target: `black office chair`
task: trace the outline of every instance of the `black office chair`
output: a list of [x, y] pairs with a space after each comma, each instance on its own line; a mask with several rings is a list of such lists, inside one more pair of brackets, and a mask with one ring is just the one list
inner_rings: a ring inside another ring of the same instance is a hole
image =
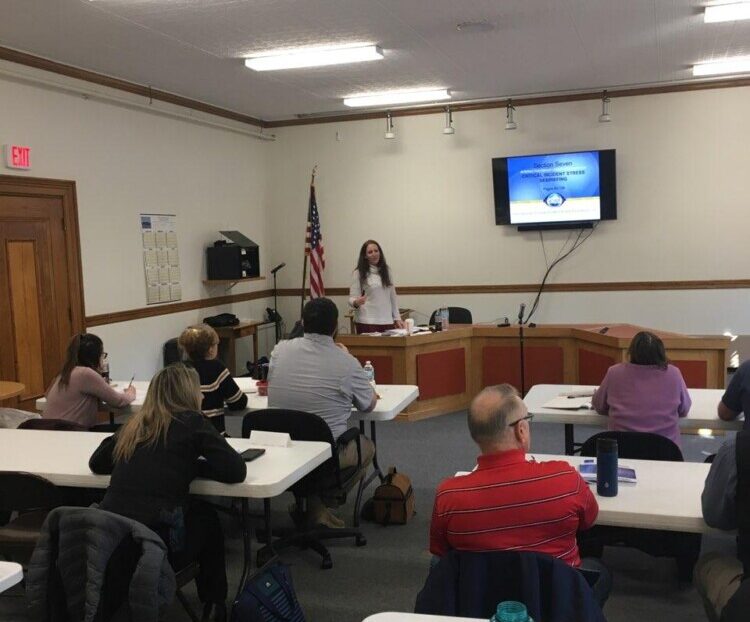
[[166, 367], [173, 363], [180, 362], [182, 359], [182, 353], [179, 346], [177, 338], [171, 338], [164, 343], [163, 348], [163, 366]]
[[21, 423], [18, 427], [18, 429], [38, 430], [57, 431], [88, 431], [86, 427], [71, 421], [60, 419], [50, 419], [41, 418], [37, 419], [29, 419]]
[[[157, 534], [146, 527], [119, 515], [93, 508], [60, 507], [51, 513], [48, 523], [44, 525], [42, 537], [31, 561], [27, 575], [27, 594], [30, 611], [36, 619], [76, 621], [90, 618], [89, 608], [96, 607], [93, 617], [94, 622], [134, 622], [138, 619], [133, 607], [142, 601], [132, 600], [132, 582], [137, 581], [135, 588], [141, 595], [149, 594], [155, 598], [160, 609], [171, 603], [172, 589], [193, 622], [200, 621], [180, 589], [197, 577], [198, 569], [197, 563], [191, 563], [175, 572], [164, 558], [156, 556], [158, 549], [167, 552]], [[76, 576], [77, 581], [63, 581], [61, 569]], [[64, 537], [67, 529], [74, 529], [73, 534], [85, 533], [86, 537], [74, 538]], [[66, 547], [61, 555], [60, 545], [64, 541]], [[98, 570], [90, 571], [92, 563]]]
[[[595, 526], [589, 530], [578, 534], [578, 539], [581, 556], [601, 557], [604, 545], [634, 547], [655, 557], [674, 557], [677, 562], [679, 580], [687, 582], [691, 580], [694, 566], [699, 556], [701, 544], [701, 535], [695, 534], [658, 530], [602, 526]], [[652, 460], [682, 462], [683, 457], [679, 447], [668, 438], [652, 433], [617, 431], [609, 431], [596, 434], [585, 441], [581, 447], [581, 456], [596, 456], [596, 443], [599, 438], [609, 438], [617, 441], [619, 458], [624, 459]]]
[[541, 553], [510, 551], [475, 552], [449, 550], [431, 570], [424, 586], [417, 596], [415, 613], [454, 617], [488, 619], [493, 615], [499, 602], [510, 600], [524, 603], [531, 618], [548, 622], [606, 622], [590, 584], [599, 579], [597, 572], [590, 578], [562, 561]]
[[0, 555], [6, 559], [27, 566], [40, 535], [42, 526], [50, 510], [63, 503], [59, 489], [46, 479], [37, 475], [23, 472], [0, 472], [0, 514], [9, 516], [14, 512], [18, 512], [18, 516], [0, 528]]
[[[449, 313], [449, 324], [473, 324], [472, 314], [470, 310], [462, 307], [448, 307]], [[435, 324], [435, 318], [438, 310], [432, 312], [429, 322], [430, 325]]]
[[[323, 540], [354, 537], [357, 546], [364, 546], [367, 540], [358, 528], [363, 481], [365, 474], [359, 443], [359, 431], [354, 428], [348, 430], [335, 442], [327, 423], [316, 415], [300, 411], [280, 409], [268, 409], [251, 412], [243, 417], [242, 436], [248, 439], [252, 430], [289, 433], [291, 440], [328, 442], [331, 446], [332, 457], [291, 487], [299, 509], [304, 507], [305, 497], [310, 494], [320, 494], [327, 499], [332, 499], [339, 503], [344, 503], [348, 492], [358, 485], [354, 511], [354, 528], [333, 529], [323, 526], [308, 527], [298, 524], [293, 532], [268, 544], [258, 552], [258, 566], [262, 565], [279, 550], [291, 547], [310, 548], [322, 556], [321, 568], [328, 569], [333, 565], [329, 550], [322, 544]], [[338, 454], [339, 448], [347, 445], [352, 440], [357, 440], [359, 458], [357, 465], [343, 469], [339, 467]], [[269, 515], [269, 500], [265, 500], [267, 520]]]
[[117, 432], [122, 425], [118, 423], [101, 423], [91, 426], [88, 430], [91, 432], [109, 433], [113, 433]]

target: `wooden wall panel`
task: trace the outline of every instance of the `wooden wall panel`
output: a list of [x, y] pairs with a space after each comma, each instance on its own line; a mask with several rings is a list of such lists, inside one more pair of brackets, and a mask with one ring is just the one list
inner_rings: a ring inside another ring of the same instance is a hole
[[368, 360], [369, 360], [375, 369], [375, 378], [376, 384], [394, 384], [394, 369], [393, 358], [390, 356], [366, 356], [354, 355], [363, 367]]
[[671, 364], [680, 369], [686, 384], [688, 388], [708, 388], [708, 383], [707, 362], [696, 360], [670, 360]]
[[[564, 352], [562, 347], [552, 346], [525, 346], [524, 353], [525, 384], [527, 389], [536, 384], [561, 384], [565, 382], [564, 373]], [[484, 346], [482, 353], [482, 388], [495, 384], [508, 383], [521, 390], [520, 357], [520, 346]]]
[[45, 389], [43, 366], [43, 357], [35, 245], [34, 241], [9, 241], [6, 247], [9, 270], [9, 281], [14, 330], [14, 344], [16, 356], [17, 380], [25, 385], [27, 394], [43, 393]]
[[603, 378], [608, 368], [617, 362], [613, 357], [579, 347], [578, 354], [579, 367], [578, 372], [579, 375], [578, 384], [585, 385], [599, 385]]
[[419, 387], [419, 400], [426, 400], [451, 395], [463, 394], [466, 390], [466, 357], [464, 347], [447, 350], [420, 354], [416, 355], [417, 377], [417, 383]]

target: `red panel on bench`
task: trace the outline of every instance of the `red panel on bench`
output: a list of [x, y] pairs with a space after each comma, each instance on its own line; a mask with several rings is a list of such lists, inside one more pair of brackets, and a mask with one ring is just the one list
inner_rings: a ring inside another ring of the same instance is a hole
[[610, 356], [587, 350], [579, 349], [578, 354], [578, 370], [579, 384], [584, 385], [599, 385], [604, 377], [609, 367], [615, 364], [615, 359]]
[[417, 381], [419, 388], [419, 400], [425, 400], [450, 395], [462, 394], [466, 391], [465, 370], [465, 351], [463, 347], [449, 350], [416, 355]]
[[356, 355], [355, 357], [363, 367], [368, 359], [375, 368], [375, 378], [376, 384], [394, 384], [393, 363], [393, 359], [389, 356], [364, 356]]
[[707, 388], [707, 362], [694, 360], [670, 360], [670, 363], [680, 369], [686, 384], [688, 388]]
[[[536, 384], [562, 384], [564, 379], [563, 368], [563, 348], [554, 346], [526, 346], [524, 350], [525, 366], [525, 382], [527, 389]], [[520, 373], [520, 348], [516, 346], [487, 346], [482, 350], [483, 367], [482, 382], [484, 387], [497, 384], [508, 383], [520, 389], [521, 382]]]

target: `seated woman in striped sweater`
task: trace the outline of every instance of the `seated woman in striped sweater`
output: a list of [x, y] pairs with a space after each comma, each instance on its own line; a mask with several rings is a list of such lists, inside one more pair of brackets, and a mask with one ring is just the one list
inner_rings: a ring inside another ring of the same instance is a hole
[[225, 431], [224, 411], [225, 407], [230, 410], [243, 410], [247, 404], [247, 397], [237, 385], [226, 366], [217, 358], [219, 338], [215, 330], [206, 324], [201, 324], [186, 328], [179, 338], [178, 343], [198, 373], [200, 378], [201, 392], [203, 396], [201, 407], [202, 412], [220, 433]]

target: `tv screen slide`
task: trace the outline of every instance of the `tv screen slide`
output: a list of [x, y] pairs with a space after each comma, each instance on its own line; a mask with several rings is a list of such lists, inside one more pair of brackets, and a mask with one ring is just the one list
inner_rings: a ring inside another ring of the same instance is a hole
[[498, 224], [529, 225], [549, 225], [571, 223], [587, 223], [616, 218], [614, 150], [598, 151], [589, 151], [509, 157], [493, 159], [493, 170], [495, 194], [496, 220]]
[[600, 220], [599, 153], [594, 151], [577, 153], [516, 157], [508, 158], [508, 180], [511, 224], [523, 224], [541, 222], [580, 221], [591, 221]]

